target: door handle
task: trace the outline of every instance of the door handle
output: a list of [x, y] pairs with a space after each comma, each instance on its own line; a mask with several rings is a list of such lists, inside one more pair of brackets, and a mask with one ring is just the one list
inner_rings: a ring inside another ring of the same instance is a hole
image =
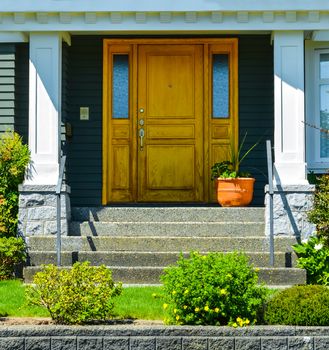
[[144, 143], [144, 138], [145, 132], [143, 128], [141, 128], [139, 129], [140, 145], [140, 150], [143, 151]]

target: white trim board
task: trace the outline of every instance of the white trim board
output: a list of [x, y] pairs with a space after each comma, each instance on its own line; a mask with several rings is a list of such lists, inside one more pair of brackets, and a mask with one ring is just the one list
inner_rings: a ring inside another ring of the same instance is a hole
[[[18, 31], [35, 32], [42, 31], [97, 32], [101, 31], [116, 32], [121, 31], [125, 32], [142, 31], [149, 32], [158, 31], [163, 32], [174, 31], [178, 32], [199, 30], [199, 32], [220, 31], [257, 31], [288, 30], [329, 31], [329, 11], [322, 12], [316, 11], [301, 12], [295, 11], [282, 11], [278, 12], [268, 11], [237, 11], [233, 12], [217, 11], [151, 12], [141, 11], [116, 12], [106, 11], [102, 12], [92, 11], [66, 12], [62, 10], [58, 12], [5, 12], [2, 7], [0, 14], [0, 31]], [[58, 2], [62, 0], [52, 0]]]
[[1, 6], [2, 12], [31, 12], [48, 11], [52, 12], [65, 11], [77, 11], [82, 12], [93, 11], [97, 12], [114, 11], [129, 11], [133, 12], [138, 11], [154, 12], [163, 11], [328, 11], [328, 0], [265, 0], [232, 0], [228, 1], [190, 0], [138, 0], [105, 1], [103, 0], [48, 0], [1, 0]]

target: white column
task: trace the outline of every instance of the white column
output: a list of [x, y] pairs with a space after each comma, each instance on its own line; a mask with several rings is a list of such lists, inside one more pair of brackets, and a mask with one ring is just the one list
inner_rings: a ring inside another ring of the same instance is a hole
[[31, 152], [32, 163], [25, 184], [30, 185], [53, 185], [57, 183], [59, 168], [60, 144], [61, 99], [62, 44], [62, 39], [60, 33], [30, 33], [30, 40], [29, 75], [29, 145]]
[[274, 32], [274, 87], [275, 109], [274, 147], [275, 161], [275, 182], [282, 185], [292, 185], [307, 184], [306, 175], [304, 122], [305, 118], [304, 105], [304, 35], [303, 31], [283, 31], [281, 32]]

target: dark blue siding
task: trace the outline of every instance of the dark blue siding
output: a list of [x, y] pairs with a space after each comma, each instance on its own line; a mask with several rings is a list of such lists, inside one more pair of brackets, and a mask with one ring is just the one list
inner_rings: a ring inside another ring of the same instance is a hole
[[24, 142], [28, 143], [28, 122], [29, 84], [29, 44], [16, 44], [16, 58], [15, 81], [15, 131], [19, 133], [23, 138]]
[[242, 169], [253, 174], [256, 178], [254, 200], [252, 204], [257, 205], [263, 205], [264, 199], [264, 187], [267, 182], [266, 145], [266, 139], [271, 139], [273, 144], [274, 122], [274, 98], [273, 65], [273, 50], [270, 41], [270, 36], [265, 35], [263, 36], [243, 36], [239, 37], [239, 127], [240, 141], [247, 131], [247, 135], [244, 149], [246, 150], [259, 140], [259, 145], [254, 149], [242, 163]]
[[[72, 37], [72, 46], [68, 48], [67, 96], [66, 109], [66, 120], [72, 124], [73, 135], [72, 139], [67, 141], [67, 147], [68, 159], [67, 172], [68, 182], [71, 186], [72, 191], [71, 202], [73, 206], [97, 205], [101, 205], [102, 181], [102, 63], [102, 37]], [[79, 115], [80, 107], [89, 107], [90, 121], [80, 121]]]

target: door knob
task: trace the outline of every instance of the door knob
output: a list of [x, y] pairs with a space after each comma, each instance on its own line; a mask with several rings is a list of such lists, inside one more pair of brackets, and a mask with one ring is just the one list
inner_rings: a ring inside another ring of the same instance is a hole
[[140, 113], [144, 113], [144, 109], [142, 108], [140, 108], [139, 111]]

